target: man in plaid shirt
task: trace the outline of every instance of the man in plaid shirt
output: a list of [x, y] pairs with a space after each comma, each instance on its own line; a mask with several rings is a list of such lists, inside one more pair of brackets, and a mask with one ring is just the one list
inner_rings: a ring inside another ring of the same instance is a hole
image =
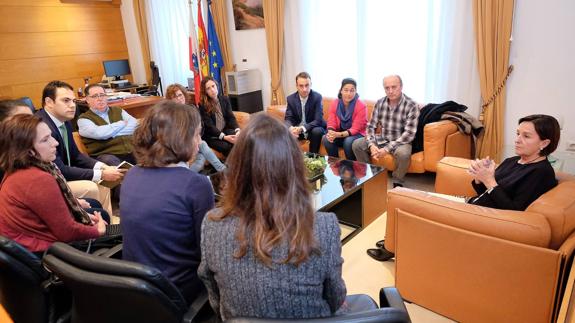
[[[403, 180], [409, 166], [412, 148], [411, 143], [414, 139], [417, 128], [419, 113], [419, 105], [409, 97], [402, 93], [402, 88], [403, 84], [399, 75], [390, 75], [383, 78], [383, 83], [386, 96], [377, 101], [370, 120], [367, 127], [366, 137], [354, 141], [352, 148], [358, 161], [369, 163], [372, 159], [378, 160], [388, 154], [392, 154], [395, 159], [396, 167], [392, 174], [394, 186], [403, 186]], [[381, 132], [377, 135], [375, 131], [378, 126], [381, 126]]]

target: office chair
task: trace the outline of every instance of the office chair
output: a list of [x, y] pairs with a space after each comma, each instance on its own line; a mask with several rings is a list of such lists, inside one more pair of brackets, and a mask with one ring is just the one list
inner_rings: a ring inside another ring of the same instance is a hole
[[157, 269], [137, 263], [87, 254], [71, 247], [65, 243], [56, 242], [50, 248], [44, 259], [44, 266], [65, 284], [72, 293], [73, 301], [71, 313], [71, 322], [95, 323], [101, 322], [190, 322], [195, 319], [199, 311], [207, 302], [207, 293], [198, 296], [189, 307], [178, 289], [169, 281]]
[[[239, 317], [226, 320], [225, 323], [301, 323], [305, 322], [318, 323], [348, 322], [361, 323], [411, 323], [410, 318], [401, 296], [396, 288], [390, 287], [380, 289], [380, 308], [359, 312], [355, 312], [328, 317], [312, 319], [275, 319], [257, 318]], [[351, 295], [354, 296], [363, 296], [370, 297], [366, 295]]]
[[71, 302], [70, 295], [61, 287], [51, 283], [49, 274], [42, 266], [41, 259], [14, 241], [0, 235], [0, 302], [15, 322], [56, 322], [58, 318], [68, 311]]
[[159, 73], [159, 69], [157, 65], [156, 65], [154, 61], [150, 61], [151, 75], [152, 77], [151, 82], [152, 84], [147, 88], [139, 89], [138, 88], [137, 93], [142, 95], [149, 96], [153, 95], [154, 96], [163, 96], [163, 92], [160, 74]]
[[19, 100], [23, 102], [25, 104], [31, 109], [32, 113], [34, 113], [36, 112], [36, 108], [34, 106], [33, 102], [30, 97], [25, 96], [18, 99]]

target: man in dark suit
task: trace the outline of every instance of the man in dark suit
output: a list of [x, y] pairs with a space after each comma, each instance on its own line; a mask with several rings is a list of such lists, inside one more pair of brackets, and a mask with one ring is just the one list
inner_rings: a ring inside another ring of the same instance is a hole
[[[39, 117], [48, 125], [52, 132], [52, 136], [59, 142], [55, 163], [58, 167], [74, 192], [76, 197], [82, 197], [82, 193], [76, 194], [76, 192], [92, 190], [87, 186], [93, 186], [94, 184], [86, 181], [97, 182], [102, 179], [108, 181], [115, 181], [123, 178], [123, 171], [107, 165], [79, 152], [74, 140], [72, 127], [69, 120], [73, 119], [75, 115], [76, 107], [74, 100], [75, 96], [72, 86], [62, 81], [52, 81], [43, 88], [42, 103], [43, 108], [35, 114]], [[110, 193], [98, 186], [100, 193], [99, 199], [106, 209]], [[101, 195], [108, 195], [107, 199]]]
[[310, 143], [309, 147], [309, 151], [313, 153], [318, 153], [321, 144], [321, 140], [326, 131], [326, 123], [323, 117], [322, 100], [322, 95], [311, 90], [311, 76], [306, 72], [301, 72], [296, 77], [296, 83], [297, 91], [287, 97], [287, 106], [285, 116], [285, 120], [288, 125], [291, 132], [294, 136], [300, 140], [309, 139]]

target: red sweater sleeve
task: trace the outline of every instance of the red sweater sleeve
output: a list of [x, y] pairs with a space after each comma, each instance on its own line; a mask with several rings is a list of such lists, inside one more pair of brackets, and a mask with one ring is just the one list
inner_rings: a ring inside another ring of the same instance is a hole
[[334, 99], [330, 104], [329, 110], [328, 119], [327, 129], [331, 129], [335, 131], [339, 131], [339, 119], [336, 112], [339, 99]]
[[355, 106], [354, 111], [352, 118], [352, 125], [349, 130], [351, 135], [361, 134], [365, 136], [367, 123], [367, 108], [365, 104], [358, 99]]
[[85, 225], [74, 221], [56, 181], [51, 175], [40, 170], [34, 178], [33, 184], [28, 185], [26, 192], [27, 205], [45, 224], [58, 241], [67, 242], [95, 238], [99, 236], [96, 226]]

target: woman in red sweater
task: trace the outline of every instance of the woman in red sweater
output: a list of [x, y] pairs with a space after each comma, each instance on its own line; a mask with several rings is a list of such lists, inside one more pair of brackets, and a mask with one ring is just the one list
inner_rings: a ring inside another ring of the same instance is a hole
[[365, 136], [367, 123], [367, 108], [364, 102], [359, 100], [359, 96], [356, 91], [356, 81], [350, 78], [345, 78], [342, 83], [337, 100], [333, 100], [329, 108], [329, 115], [327, 125], [328, 132], [323, 138], [322, 142], [329, 156], [339, 157], [339, 147], [343, 147], [345, 154], [347, 160], [356, 160], [352, 147], [353, 141], [357, 139]]
[[55, 241], [68, 242], [96, 238], [105, 233], [106, 224], [98, 211], [92, 215], [83, 210], [78, 201], [74, 198], [61, 173], [52, 162], [56, 156], [57, 141], [51, 137], [51, 129], [37, 117], [30, 115], [18, 115], [0, 124], [0, 167], [7, 173], [0, 186], [0, 234], [14, 240], [33, 252], [44, 251]]

